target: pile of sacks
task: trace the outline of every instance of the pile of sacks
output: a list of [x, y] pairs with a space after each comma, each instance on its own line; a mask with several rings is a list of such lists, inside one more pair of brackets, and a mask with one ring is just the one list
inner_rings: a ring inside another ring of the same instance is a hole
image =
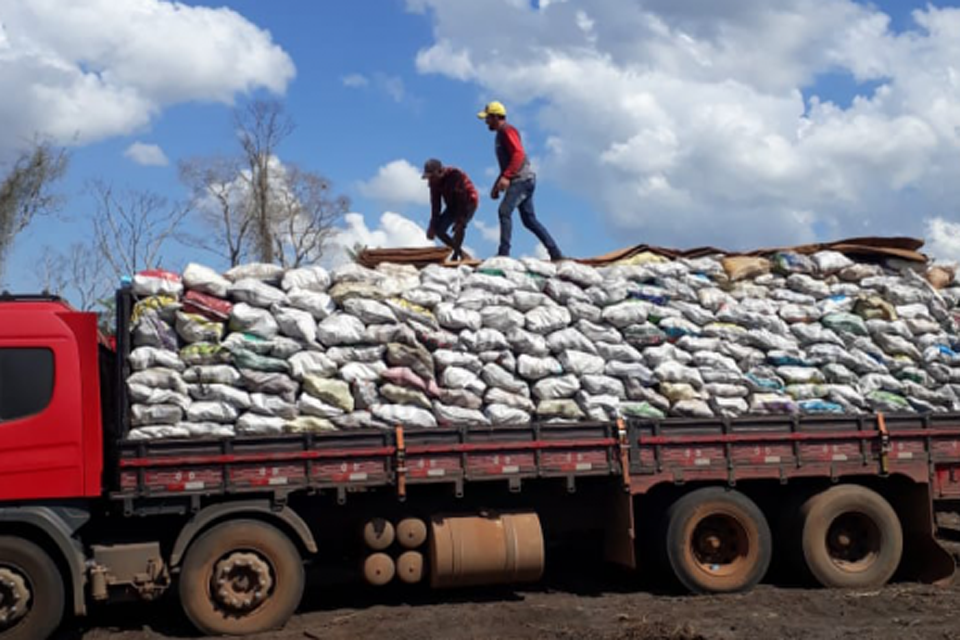
[[240, 265], [223, 274], [193, 263], [181, 275], [153, 270], [135, 275], [129, 379], [131, 438], [235, 436], [361, 428], [515, 425], [536, 421], [608, 420], [622, 417], [733, 417], [750, 414], [960, 411], [960, 352], [954, 315], [960, 296], [951, 269], [890, 260], [879, 263], [854, 262], [843, 254], [826, 251], [811, 255], [783, 252], [766, 257], [720, 256], [671, 260], [649, 253], [598, 269], [568, 260], [558, 264], [532, 259], [491, 258], [476, 268], [382, 264], [375, 271], [352, 263], [329, 272], [318, 266], [288, 270], [265, 264]]

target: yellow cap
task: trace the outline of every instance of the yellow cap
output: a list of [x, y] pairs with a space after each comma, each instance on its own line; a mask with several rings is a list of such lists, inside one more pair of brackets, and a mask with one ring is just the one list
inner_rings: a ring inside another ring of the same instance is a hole
[[487, 104], [483, 110], [477, 114], [479, 119], [484, 119], [489, 115], [506, 116], [506, 110], [503, 104], [497, 101], [494, 101]]

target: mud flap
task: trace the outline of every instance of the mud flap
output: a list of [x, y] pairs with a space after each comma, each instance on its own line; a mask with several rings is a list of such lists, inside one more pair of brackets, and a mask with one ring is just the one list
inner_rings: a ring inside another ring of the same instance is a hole
[[936, 541], [935, 529], [929, 485], [916, 483], [904, 484], [900, 485], [887, 496], [900, 517], [904, 538], [903, 556], [895, 578], [901, 580], [915, 581], [940, 586], [948, 586], [953, 582], [956, 566], [953, 556]]
[[634, 520], [634, 498], [628, 491], [613, 493], [608, 511], [609, 519], [605, 531], [605, 560], [632, 570], [637, 569], [636, 546], [636, 536]]

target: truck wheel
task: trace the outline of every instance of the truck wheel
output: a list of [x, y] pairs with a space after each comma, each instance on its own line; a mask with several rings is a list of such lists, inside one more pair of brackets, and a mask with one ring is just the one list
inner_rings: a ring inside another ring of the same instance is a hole
[[65, 607], [65, 593], [62, 578], [55, 564], [46, 552], [34, 543], [16, 537], [0, 536], [0, 639], [5, 640], [40, 640], [48, 638], [61, 623]]
[[203, 633], [211, 635], [243, 635], [263, 632], [282, 626], [294, 612], [302, 597], [304, 585], [304, 570], [300, 555], [290, 539], [274, 527], [256, 520], [233, 520], [215, 526], [204, 533], [189, 547], [183, 564], [179, 584], [180, 599], [185, 612], [193, 624]]
[[903, 541], [901, 525], [895, 511], [885, 499], [872, 490], [856, 485], [839, 485], [813, 496], [804, 503], [800, 513], [802, 525], [801, 537], [802, 553], [807, 568], [817, 582], [826, 587], [857, 588], [875, 588], [883, 585], [892, 577], [898, 566], [902, 555]]
[[682, 497], [671, 505], [666, 514], [666, 555], [673, 573], [683, 586], [695, 593], [724, 593], [745, 591], [755, 586], [764, 576], [769, 566], [772, 552], [772, 537], [766, 519], [755, 503], [741, 493], [718, 487], [709, 487], [694, 491]]

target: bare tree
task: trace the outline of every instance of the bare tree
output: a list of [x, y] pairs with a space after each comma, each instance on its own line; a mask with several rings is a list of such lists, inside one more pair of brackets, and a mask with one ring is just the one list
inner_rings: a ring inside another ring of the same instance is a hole
[[56, 148], [45, 142], [35, 142], [30, 148], [20, 153], [9, 172], [0, 183], [0, 276], [2, 276], [4, 263], [16, 236], [26, 228], [36, 216], [54, 211], [60, 203], [60, 198], [51, 192], [51, 186], [65, 174], [68, 163], [68, 157], [65, 150]]
[[284, 112], [282, 103], [274, 101], [255, 100], [234, 113], [235, 126], [244, 157], [247, 171], [239, 174], [249, 181], [250, 196], [253, 212], [257, 254], [260, 261], [269, 263], [274, 261], [273, 226], [271, 222], [271, 188], [272, 160], [280, 143], [293, 132], [294, 125]]
[[111, 290], [111, 282], [107, 276], [105, 258], [94, 244], [73, 243], [65, 253], [46, 246], [38, 263], [39, 277], [44, 291], [61, 296], [71, 301], [79, 310], [88, 311], [100, 306], [109, 295]]
[[42, 291], [46, 293], [63, 296], [69, 286], [69, 277], [65, 268], [65, 258], [64, 254], [48, 246], [42, 252], [37, 267], [37, 275]]
[[180, 180], [191, 190], [191, 209], [197, 212], [206, 227], [212, 230], [214, 234], [185, 235], [184, 243], [223, 257], [231, 267], [236, 266], [249, 256], [251, 239], [254, 234], [254, 222], [245, 185], [237, 180], [242, 168], [236, 159], [226, 158], [190, 159], [180, 164]]
[[168, 242], [178, 239], [181, 225], [191, 209], [188, 204], [170, 203], [162, 196], [146, 191], [131, 191], [117, 195], [110, 186], [101, 181], [95, 181], [91, 186], [97, 202], [97, 208], [94, 218], [94, 240], [97, 251], [103, 256], [108, 270], [115, 279], [146, 269], [155, 268], [162, 263], [162, 252]]
[[234, 117], [241, 153], [235, 158], [195, 158], [180, 164], [180, 177], [192, 193], [192, 207], [213, 234], [186, 238], [185, 243], [223, 256], [233, 267], [248, 258], [294, 266], [319, 260], [337, 222], [349, 210], [349, 199], [333, 194], [329, 180], [316, 173], [281, 163], [276, 155], [277, 147], [293, 130], [293, 123], [285, 116], [281, 103], [256, 101], [235, 112]]
[[317, 174], [303, 170], [293, 165], [286, 165], [271, 198], [274, 233], [275, 256], [283, 266], [290, 268], [319, 260], [327, 243], [335, 233], [335, 225], [349, 209], [349, 201], [345, 196], [332, 194], [331, 182]]

